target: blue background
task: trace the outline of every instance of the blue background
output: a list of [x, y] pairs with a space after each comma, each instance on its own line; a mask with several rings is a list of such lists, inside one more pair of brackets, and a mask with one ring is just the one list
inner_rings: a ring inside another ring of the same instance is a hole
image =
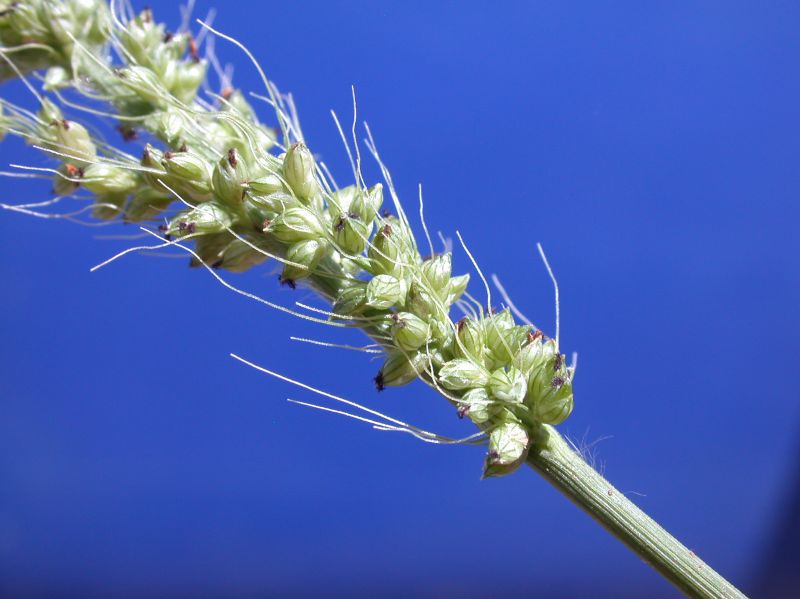
[[[574, 415], [560, 428], [578, 443], [590, 447], [608, 478], [698, 554], [747, 591], [778, 596], [762, 582], [776, 555], [796, 570], [797, 534], [776, 546], [800, 500], [797, 369], [799, 351], [800, 81], [799, 4], [791, 2], [506, 3], [220, 3], [215, 25], [247, 43], [273, 79], [297, 98], [307, 141], [344, 184], [351, 172], [327, 109], [350, 121], [350, 83], [409, 211], [415, 213], [416, 185], [423, 182], [428, 224], [450, 236], [459, 228], [484, 270], [499, 274], [519, 306], [552, 334], [554, 315], [550, 282], [535, 252], [535, 241], [543, 242], [562, 287], [562, 349], [580, 352]], [[356, 595], [673, 597], [676, 591], [528, 469], [501, 480], [480, 481], [481, 449], [437, 447], [287, 404], [285, 398], [315, 398], [229, 359], [229, 351], [440, 433], [463, 435], [472, 432], [436, 394], [418, 383], [377, 395], [370, 381], [379, 364], [360, 354], [294, 343], [290, 335], [353, 343], [360, 338], [299, 321], [232, 294], [182, 260], [131, 256], [92, 275], [87, 269], [131, 242], [97, 239], [98, 234], [137, 232], [130, 227], [91, 229], [4, 212], [0, 216], [0, 594], [258, 596]], [[287, 305], [310, 294], [278, 288], [272, 264], [229, 280]], [[2, 179], [3, 203], [48, 198], [48, 182]], [[261, 93], [254, 70], [234, 47], [218, 39], [220, 58], [236, 63], [236, 84]], [[48, 161], [13, 139], [0, 145], [0, 161], [46, 165]], [[151, 1], [157, 18], [178, 24], [177, 5]], [[16, 84], [5, 84], [2, 96], [33, 107], [33, 99]], [[464, 253], [457, 253], [455, 271], [469, 269]], [[199, 2], [199, 17], [213, 5]]]

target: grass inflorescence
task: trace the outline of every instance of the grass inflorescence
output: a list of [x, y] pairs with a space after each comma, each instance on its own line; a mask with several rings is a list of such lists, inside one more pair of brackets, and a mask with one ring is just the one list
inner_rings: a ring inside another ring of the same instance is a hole
[[[35, 113], [2, 100], [1, 132], [20, 136], [55, 160], [53, 169], [35, 169], [51, 180], [54, 196], [45, 206], [51, 210], [67, 197], [88, 200], [80, 210], [66, 213], [43, 212], [43, 203], [4, 207], [40, 216], [79, 219], [88, 211], [95, 222], [134, 222], [163, 240], [120, 253], [174, 246], [191, 254], [191, 265], [208, 269], [223, 284], [271, 306], [323, 324], [362, 329], [374, 342], [363, 350], [384, 353], [384, 361], [373, 380], [378, 391], [420, 379], [451, 403], [457, 416], [474, 422], [480, 431], [466, 440], [488, 443], [484, 476], [509, 474], [524, 462], [543, 425], [560, 423], [572, 412], [574, 371], [558, 348], [558, 333], [550, 339], [530, 323], [514, 319], [519, 313], [506, 296], [506, 307], [493, 308], [489, 285], [459, 234], [458, 239], [487, 289], [485, 303], [468, 294], [469, 274], [453, 275], [450, 248], [436, 251], [425, 223], [420, 189], [420, 206], [426, 247], [422, 251], [367, 125], [365, 146], [382, 171], [384, 182], [367, 183], [362, 172], [360, 145], [353, 125], [352, 144], [334, 115], [353, 169], [353, 184], [340, 188], [306, 144], [291, 95], [281, 94], [242, 44], [202, 22], [196, 36], [188, 29], [188, 20], [174, 33], [158, 22], [149, 8], [135, 15], [129, 7], [95, 0], [38, 1], [4, 4], [0, 13], [3, 77], [21, 77], [40, 103]], [[232, 287], [218, 271], [244, 272], [269, 260], [282, 264], [278, 284], [293, 288], [305, 285], [330, 302], [330, 309], [288, 308]], [[254, 62], [267, 95], [252, 95], [271, 107], [276, 121], [271, 126], [261, 123], [253, 106], [222, 69], [207, 41], [216, 36], [234, 43]], [[147, 142], [135, 157], [102, 140], [86, 125], [64, 115], [69, 110], [113, 122], [125, 142], [146, 135]], [[385, 417], [377, 427], [395, 427], [435, 443], [452, 441]], [[220, 91], [212, 93], [208, 73], [216, 73]]]
[[[189, 9], [177, 31], [169, 31], [147, 8], [136, 15], [127, 2], [95, 0], [0, 0], [0, 79], [19, 78], [37, 100], [34, 111], [0, 99], [0, 136], [19, 136], [52, 159], [52, 167], [25, 167], [4, 175], [47, 179], [54, 195], [44, 201], [0, 207], [36, 217], [65, 219], [83, 224], [138, 223], [151, 244], [132, 246], [94, 267], [93, 271], [131, 252], [178, 248], [191, 256], [191, 266], [203, 268], [228, 289], [273, 308], [333, 328], [358, 328], [370, 337], [370, 344], [357, 346], [299, 339], [381, 356], [384, 362], [373, 378], [377, 391], [420, 379], [451, 404], [455, 416], [473, 421], [478, 431], [459, 440], [440, 436], [232, 355], [245, 364], [335, 402], [336, 407], [296, 402], [364, 422], [379, 430], [404, 432], [431, 444], [487, 444], [484, 477], [505, 475], [527, 463], [680, 589], [693, 597], [742, 597], [741, 593], [609, 484], [553, 428], [572, 413], [575, 356], [569, 365], [559, 346], [558, 286], [540, 245], [538, 249], [557, 292], [555, 337], [548, 338], [517, 309], [496, 277], [491, 277], [504, 304], [495, 310], [490, 286], [459, 232], [455, 234], [485, 289], [485, 302], [468, 293], [469, 274], [453, 275], [450, 243], [437, 250], [425, 223], [421, 187], [418, 210], [426, 244], [421, 248], [366, 122], [364, 146], [378, 164], [384, 183], [365, 181], [356, 129], [356, 100], [349, 139], [334, 112], [333, 117], [352, 165], [353, 184], [340, 188], [305, 140], [292, 96], [279, 91], [244, 45], [201, 21], [196, 37], [189, 29]], [[269, 261], [280, 265], [279, 284], [293, 289], [304, 285], [329, 303], [328, 310], [297, 303], [291, 308], [233, 286], [220, 271], [243, 272]], [[218, 62], [212, 47], [214, 38], [234, 43], [258, 71], [266, 94], [245, 96]], [[143, 137], [143, 151], [133, 156], [95, 134], [90, 120], [99, 118], [114, 125], [124, 143]], [[248, 97], [265, 102], [275, 117], [271, 125], [261, 123]], [[58, 212], [66, 201], [81, 201], [79, 209]], [[216, 74], [218, 91], [212, 91], [209, 74]], [[67, 115], [86, 114], [84, 123]]]

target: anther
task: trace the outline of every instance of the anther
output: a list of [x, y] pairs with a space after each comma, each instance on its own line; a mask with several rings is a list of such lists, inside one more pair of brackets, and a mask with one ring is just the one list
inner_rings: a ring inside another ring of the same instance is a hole
[[76, 166], [70, 163], [65, 163], [65, 169], [68, 176], [72, 178], [82, 178], [84, 174], [83, 169]]
[[296, 289], [296, 284], [294, 280], [290, 278], [284, 278], [283, 275], [278, 275], [280, 285], [282, 286], [286, 285], [287, 286], [292, 290]]
[[188, 43], [189, 52], [191, 59], [195, 62], [200, 62], [200, 56], [199, 56], [197, 44], [193, 37], [190, 36]]
[[123, 140], [127, 142], [137, 139], [138, 133], [135, 128], [125, 125], [119, 125], [117, 128], [121, 135]]

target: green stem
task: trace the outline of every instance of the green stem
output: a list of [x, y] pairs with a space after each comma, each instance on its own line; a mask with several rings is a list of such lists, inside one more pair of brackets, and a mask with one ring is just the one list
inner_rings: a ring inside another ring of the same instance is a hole
[[583, 460], [554, 428], [546, 426], [541, 440], [531, 451], [527, 460], [528, 464], [561, 492], [688, 596], [699, 598], [746, 598], [742, 593], [678, 541], [615, 488]]

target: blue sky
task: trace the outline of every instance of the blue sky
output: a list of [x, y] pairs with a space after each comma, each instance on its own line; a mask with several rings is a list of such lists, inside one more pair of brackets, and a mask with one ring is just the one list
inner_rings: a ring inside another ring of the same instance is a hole
[[[561, 347], [580, 354], [573, 416], [560, 428], [592, 452], [610, 480], [707, 561], [745, 589], [754, 589], [772, 538], [788, 510], [797, 467], [800, 409], [794, 377], [800, 345], [800, 243], [797, 231], [800, 190], [800, 45], [797, 3], [506, 3], [309, 3], [217, 4], [216, 26], [246, 43], [281, 89], [295, 93], [308, 143], [344, 185], [351, 171], [328, 110], [351, 120], [351, 83], [406, 206], [415, 207], [418, 183], [423, 183], [427, 223], [450, 237], [459, 229], [482, 268], [499, 275], [517, 304], [544, 330], [554, 332], [552, 288], [534, 247], [542, 241], [561, 284]], [[0, 212], [0, 339], [0, 578], [8, 593], [129, 594], [318, 595], [515, 596], [671, 597], [675, 592], [628, 551], [528, 470], [501, 480], [480, 481], [481, 449], [434, 447], [285, 403], [313, 397], [232, 361], [230, 352], [433, 430], [459, 436], [473, 431], [421, 383], [377, 395], [370, 380], [379, 366], [362, 355], [290, 342], [290, 335], [344, 342], [360, 339], [304, 323], [232, 294], [181, 259], [130, 256], [92, 275], [88, 269], [130, 243], [97, 236], [135, 232], [125, 227], [97, 229]], [[309, 298], [307, 292], [279, 289], [270, 265], [230, 280], [283, 304]], [[0, 201], [12, 203], [48, 198], [48, 183], [2, 179]], [[240, 52], [218, 39], [217, 53], [235, 66], [235, 84], [260, 93], [258, 76]], [[0, 144], [0, 161], [44, 165], [48, 161], [14, 139]], [[150, 2], [158, 19], [179, 22], [173, 2]], [[3, 84], [2, 97], [34, 105], [19, 85]], [[453, 270], [469, 271], [467, 257], [458, 253]], [[196, 11], [202, 16], [213, 4], [201, 1]]]

